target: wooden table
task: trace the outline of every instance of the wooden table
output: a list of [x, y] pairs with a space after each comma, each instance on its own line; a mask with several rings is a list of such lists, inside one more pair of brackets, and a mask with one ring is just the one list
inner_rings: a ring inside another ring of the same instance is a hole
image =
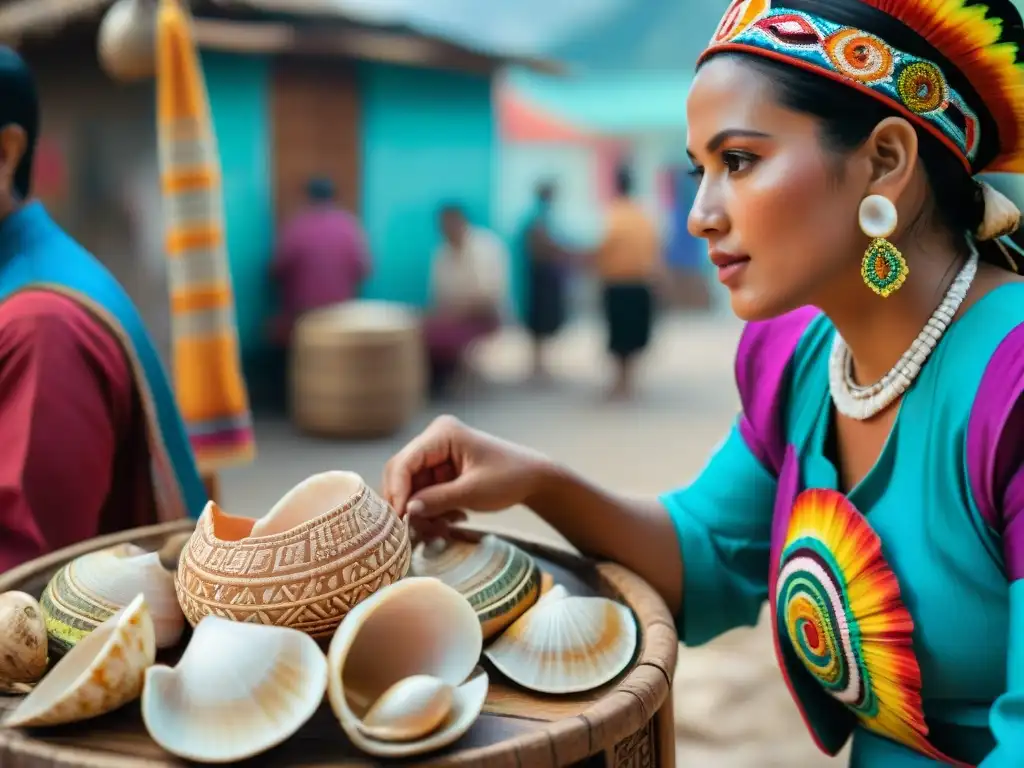
[[[584, 695], [548, 696], [529, 693], [507, 681], [483, 659], [492, 683], [483, 715], [460, 741], [446, 751], [386, 764], [494, 768], [553, 768], [560, 765], [587, 768], [674, 768], [675, 760], [671, 685], [676, 661], [678, 639], [670, 613], [655, 592], [640, 578], [618, 565], [589, 563], [576, 556], [532, 541], [509, 539], [535, 555], [544, 570], [573, 594], [603, 594], [621, 600], [634, 611], [642, 631], [637, 658], [625, 673], [607, 686]], [[161, 750], [146, 734], [137, 702], [108, 715], [71, 726], [31, 731], [0, 729], [0, 765], [4, 768], [133, 768], [187, 765]], [[349, 743], [325, 700], [316, 716], [286, 743], [243, 764], [268, 768], [295, 766], [306, 768], [360, 768], [385, 764], [359, 752]], [[169, 537], [192, 529], [193, 521], [180, 521], [99, 538], [49, 555], [0, 575], [0, 593], [16, 589], [38, 596], [57, 569], [80, 554], [130, 541], [148, 549], [156, 549]], [[0, 717], [17, 705], [20, 696], [0, 696]], [[160, 656], [157, 661], [174, 664], [179, 651]]]

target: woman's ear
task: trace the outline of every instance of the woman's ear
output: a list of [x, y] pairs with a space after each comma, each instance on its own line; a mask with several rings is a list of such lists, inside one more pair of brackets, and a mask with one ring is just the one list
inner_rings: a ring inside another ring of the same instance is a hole
[[918, 165], [918, 138], [916, 130], [906, 119], [899, 117], [888, 117], [881, 121], [875, 128], [861, 149], [871, 167], [870, 183], [866, 194], [879, 194], [894, 202], [899, 199], [913, 179]]
[[23, 128], [14, 124], [10, 124], [0, 129], [0, 195], [14, 195], [15, 176], [27, 149], [27, 134]]

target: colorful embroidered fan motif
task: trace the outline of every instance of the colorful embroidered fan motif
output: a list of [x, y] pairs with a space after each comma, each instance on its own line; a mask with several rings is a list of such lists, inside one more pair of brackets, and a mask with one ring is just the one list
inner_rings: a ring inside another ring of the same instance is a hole
[[930, 757], [949, 761], [927, 740], [928, 728], [922, 712], [921, 673], [912, 645], [913, 621], [901, 598], [897, 579], [883, 558], [879, 538], [856, 508], [837, 492], [817, 489], [805, 491], [796, 499], [781, 556], [776, 595], [777, 625], [804, 665], [830, 695], [847, 706], [867, 728]]

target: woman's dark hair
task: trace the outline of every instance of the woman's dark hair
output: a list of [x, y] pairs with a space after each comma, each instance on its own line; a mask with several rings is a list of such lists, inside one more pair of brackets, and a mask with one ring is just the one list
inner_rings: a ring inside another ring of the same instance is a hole
[[[900, 114], [879, 100], [847, 86], [809, 71], [753, 54], [722, 52], [704, 60], [726, 56], [738, 59], [765, 76], [778, 100], [784, 107], [818, 118], [823, 143], [827, 148], [840, 153], [848, 152], [862, 145], [882, 119]], [[837, 23], [849, 24], [873, 33], [900, 49], [935, 62], [978, 114], [983, 142], [979, 152], [982, 159], [991, 159], [999, 149], [996, 123], [974, 89], [951, 63], [911, 30], [885, 14], [854, 0], [786, 0], [786, 8], [819, 13]], [[958, 156], [927, 131], [917, 129], [920, 159], [928, 177], [934, 201], [933, 221], [950, 229], [961, 244], [961, 233], [977, 231], [982, 222], [985, 209], [981, 187], [966, 169]], [[1009, 36], [1022, 43], [1018, 50], [1024, 53], [1024, 30], [1019, 13], [1008, 0], [987, 0], [990, 14], [1005, 19], [1003, 40]], [[1003, 268], [1008, 268], [1007, 256], [993, 242], [977, 243], [981, 258]]]

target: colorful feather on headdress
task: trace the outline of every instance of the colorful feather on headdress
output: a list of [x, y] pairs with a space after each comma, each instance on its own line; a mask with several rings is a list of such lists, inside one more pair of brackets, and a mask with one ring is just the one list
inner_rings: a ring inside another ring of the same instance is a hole
[[999, 151], [997, 156], [980, 171], [1019, 173], [1024, 172], [1024, 63], [1019, 61], [1024, 34], [1017, 9], [1007, 0], [861, 0], [864, 4], [883, 12], [899, 21], [922, 37], [960, 70], [982, 98], [995, 120], [999, 131]]

